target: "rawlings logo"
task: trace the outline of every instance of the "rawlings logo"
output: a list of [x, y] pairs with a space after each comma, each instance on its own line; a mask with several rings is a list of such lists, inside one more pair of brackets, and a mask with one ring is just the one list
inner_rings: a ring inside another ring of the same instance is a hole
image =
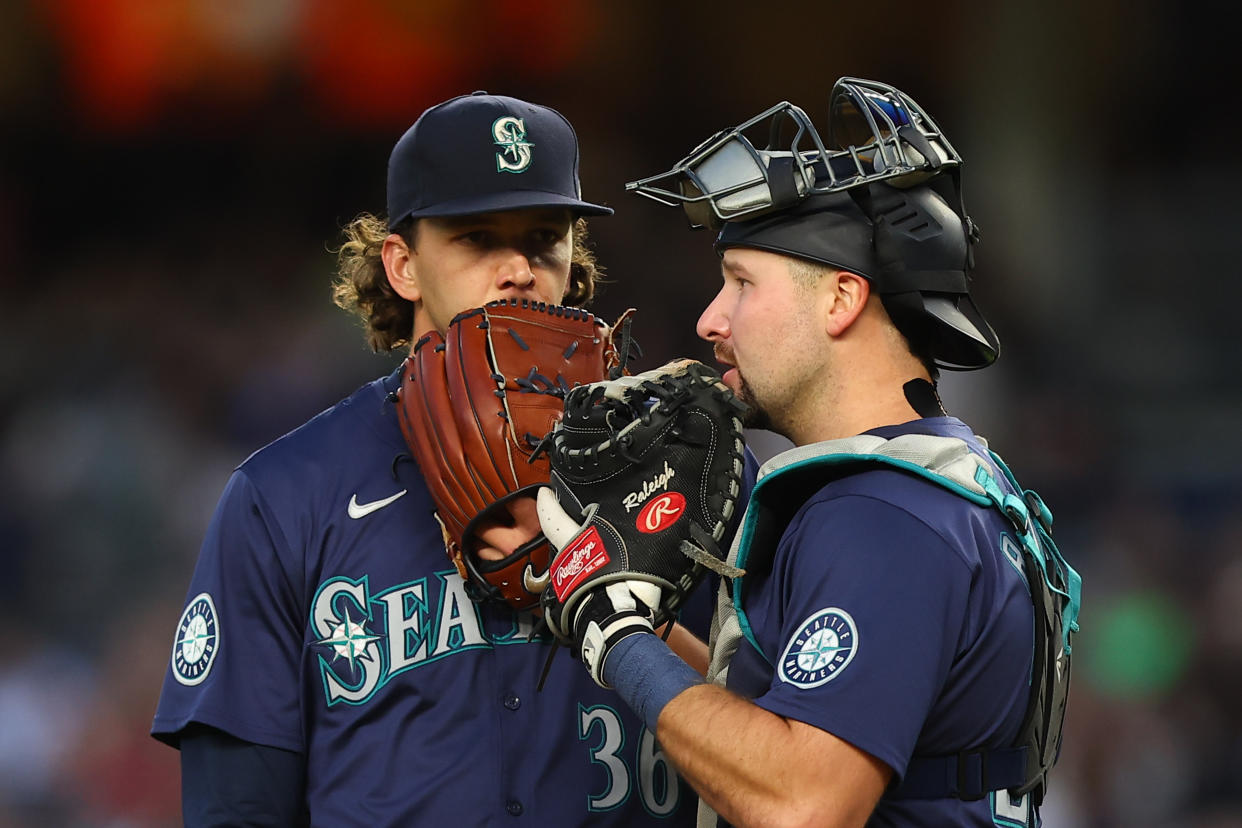
[[577, 574], [584, 568], [588, 556], [593, 552], [596, 545], [593, 541], [579, 549], [567, 550], [570, 557], [557, 568], [555, 575], [557, 586], [561, 586], [565, 580]]
[[650, 501], [639, 514], [636, 520], [636, 528], [645, 533], [657, 533], [671, 527], [685, 511], [686, 501], [683, 495], [674, 491], [662, 495]]
[[561, 601], [589, 576], [594, 572], [609, 562], [610, 558], [595, 527], [591, 527], [568, 546], [564, 550], [553, 567], [552, 580], [555, 593]]
[[667, 489], [669, 480], [675, 476], [675, 470], [665, 461], [663, 471], [656, 474], [652, 480], [644, 482], [640, 490], [627, 494], [622, 501], [626, 509], [627, 513], [641, 504], [657, 492]]

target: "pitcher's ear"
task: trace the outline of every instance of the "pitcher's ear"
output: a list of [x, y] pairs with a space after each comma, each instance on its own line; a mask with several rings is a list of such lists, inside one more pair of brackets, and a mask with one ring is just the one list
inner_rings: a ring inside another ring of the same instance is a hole
[[393, 289], [399, 296], [412, 302], [420, 301], [421, 295], [418, 281], [415, 257], [401, 234], [392, 233], [384, 240], [381, 255], [388, 280]]

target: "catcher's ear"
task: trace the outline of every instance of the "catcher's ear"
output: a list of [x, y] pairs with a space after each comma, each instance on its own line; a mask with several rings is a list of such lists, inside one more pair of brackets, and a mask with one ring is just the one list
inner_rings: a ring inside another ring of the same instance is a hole
[[381, 255], [388, 280], [393, 289], [399, 296], [412, 302], [421, 300], [412, 252], [401, 235], [394, 233], [386, 237], [381, 251]]
[[825, 278], [827, 295], [823, 297], [825, 304], [825, 324], [827, 332], [832, 336], [839, 336], [851, 326], [859, 316], [867, 304], [870, 294], [870, 285], [866, 278], [848, 271], [836, 271]]

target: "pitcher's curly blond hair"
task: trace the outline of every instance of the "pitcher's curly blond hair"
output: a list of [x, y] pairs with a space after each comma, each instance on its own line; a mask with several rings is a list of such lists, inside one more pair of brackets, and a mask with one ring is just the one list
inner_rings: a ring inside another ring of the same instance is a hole
[[[410, 344], [413, 332], [414, 304], [398, 295], [389, 284], [381, 256], [384, 241], [390, 233], [385, 219], [364, 212], [342, 228], [346, 240], [337, 251], [337, 273], [332, 286], [332, 297], [336, 305], [360, 317], [365, 327], [368, 345], [376, 352], [386, 352]], [[562, 304], [578, 307], [586, 306], [594, 296], [596, 284], [602, 275], [602, 267], [597, 264], [594, 253], [587, 247], [587, 224], [585, 218], [577, 218], [572, 229], [572, 249], [569, 282]], [[412, 220], [395, 229], [412, 249], [415, 244], [417, 226]]]

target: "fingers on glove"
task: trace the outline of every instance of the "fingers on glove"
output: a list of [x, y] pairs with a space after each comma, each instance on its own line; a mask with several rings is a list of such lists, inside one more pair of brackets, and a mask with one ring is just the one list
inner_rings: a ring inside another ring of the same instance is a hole
[[599, 617], [620, 613], [632, 613], [649, 620], [654, 616], [654, 611], [659, 605], [661, 591], [658, 585], [644, 581], [635, 580], [631, 581], [614, 581], [590, 591], [587, 596], [580, 604], [576, 614], [575, 625], [592, 615]]
[[618, 581], [604, 587], [613, 603], [614, 607], [618, 607], [618, 601], [627, 601], [626, 609], [631, 609], [653, 616], [661, 602], [662, 590], [658, 584], [644, 580]]

